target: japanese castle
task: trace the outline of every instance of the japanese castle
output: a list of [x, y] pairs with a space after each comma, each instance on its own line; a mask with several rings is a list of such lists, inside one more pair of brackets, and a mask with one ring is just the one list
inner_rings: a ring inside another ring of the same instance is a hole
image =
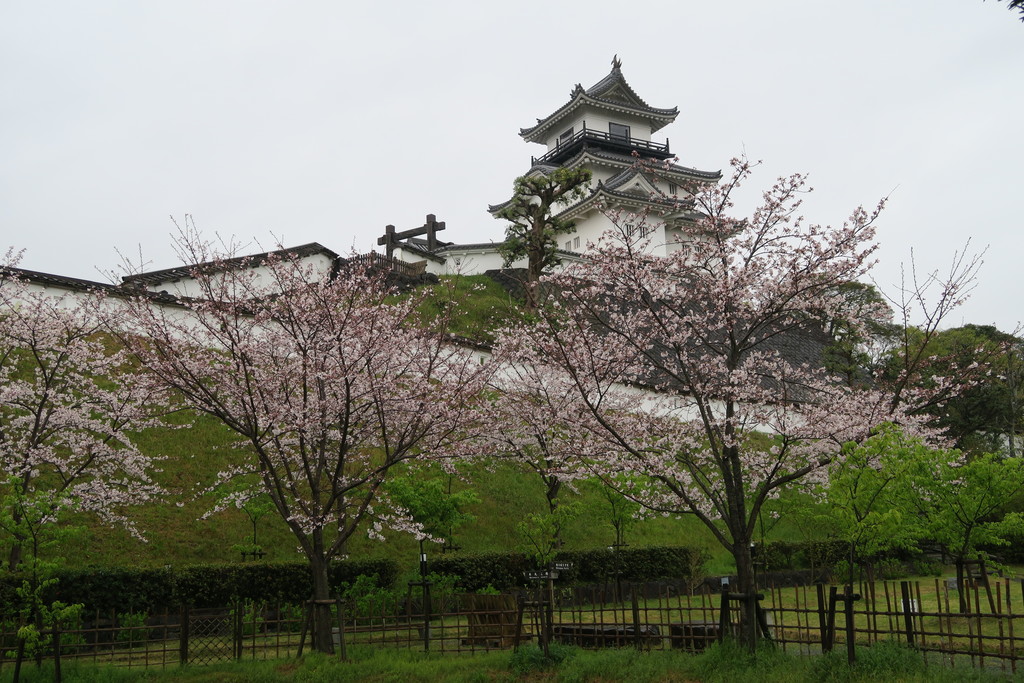
[[[532, 157], [526, 176], [548, 175], [557, 168], [588, 168], [593, 177], [584, 199], [556, 207], [558, 217], [575, 222], [576, 232], [560, 236], [560, 257], [564, 263], [580, 259], [590, 243], [594, 243], [611, 228], [644, 239], [645, 249], [662, 256], [690, 245], [683, 228], [695, 218], [688, 190], [701, 183], [718, 183], [721, 172], [703, 171], [676, 164], [668, 140], [656, 141], [653, 135], [678, 118], [679, 108], [664, 109], [650, 106], [639, 97], [623, 76], [620, 59], [615, 57], [609, 74], [587, 89], [578, 84], [571, 91], [567, 102], [531, 127], [520, 129], [520, 136], [528, 142], [546, 146], [543, 155]], [[457, 244], [440, 241], [436, 234], [446, 226], [430, 214], [423, 226], [399, 232], [391, 225], [377, 243], [386, 247], [387, 255], [404, 262], [422, 264], [426, 271], [435, 274], [473, 274], [502, 268], [503, 261], [495, 243]], [[488, 207], [493, 215], [506, 205], [508, 201]], [[525, 267], [525, 261], [510, 264], [514, 267]]]

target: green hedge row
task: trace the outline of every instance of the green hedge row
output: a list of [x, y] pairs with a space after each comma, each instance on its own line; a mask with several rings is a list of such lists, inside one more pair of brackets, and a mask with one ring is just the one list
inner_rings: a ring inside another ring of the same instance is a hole
[[[198, 607], [226, 605], [239, 598], [297, 603], [309, 598], [312, 588], [308, 566], [301, 562], [187, 566], [162, 569], [105, 568], [64, 570], [57, 573], [58, 582], [44, 598], [72, 604], [82, 603], [90, 610], [122, 612], [174, 608], [184, 603]], [[695, 580], [701, 577], [704, 558], [698, 550], [681, 547], [650, 547], [615, 551], [605, 549], [562, 552], [556, 560], [572, 563], [572, 569], [561, 572], [563, 582], [600, 582], [618, 577], [632, 581], [667, 579]], [[466, 591], [476, 591], [489, 586], [501, 590], [511, 590], [525, 585], [525, 572], [535, 568], [532, 560], [521, 554], [487, 554], [483, 555], [441, 556], [431, 560], [429, 571], [457, 577], [457, 588]], [[389, 560], [339, 562], [332, 567], [330, 581], [334, 589], [353, 583], [358, 576], [375, 576], [380, 587], [392, 587], [400, 572], [396, 562]], [[0, 577], [0, 614], [11, 614], [19, 608], [16, 591], [23, 577], [11, 574]]]
[[[133, 610], [174, 608], [184, 603], [199, 607], [227, 605], [236, 599], [253, 599], [298, 603], [309, 598], [312, 591], [312, 582], [308, 564], [301, 562], [281, 563], [251, 563], [231, 565], [202, 565], [157, 569], [111, 568], [64, 570], [55, 574], [58, 581], [45, 598], [72, 604], [81, 603], [91, 610], [127, 612]], [[379, 585], [392, 586], [398, 576], [399, 566], [391, 560], [345, 561], [332, 565], [330, 579], [333, 588], [352, 583], [360, 575], [376, 576]], [[21, 584], [22, 577], [16, 574], [0, 577], [0, 610], [7, 615], [17, 608], [16, 587]]]
[[[585, 583], [600, 582], [618, 577], [631, 581], [648, 581], [660, 579], [679, 579], [689, 581], [700, 578], [705, 558], [699, 550], [683, 547], [649, 547], [614, 551], [606, 549], [579, 551], [566, 551], [559, 554], [555, 561], [572, 563], [573, 569], [561, 572], [560, 581]], [[536, 568], [532, 559], [517, 553], [494, 553], [477, 555], [443, 556], [431, 560], [429, 566], [431, 572], [458, 577], [457, 585], [461, 590], [474, 591], [483, 589], [489, 586], [499, 590], [511, 590], [525, 585], [525, 572]]]
[[773, 541], [760, 546], [756, 550], [755, 560], [760, 567], [768, 571], [776, 571], [802, 569], [814, 569], [818, 571], [835, 567], [837, 563], [847, 560], [849, 556], [849, 544], [844, 541], [811, 541], [801, 542]]

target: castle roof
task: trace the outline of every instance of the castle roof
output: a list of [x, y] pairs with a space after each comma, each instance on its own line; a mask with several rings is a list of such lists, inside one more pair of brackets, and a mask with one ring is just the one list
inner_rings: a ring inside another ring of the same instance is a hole
[[602, 109], [624, 113], [647, 120], [650, 124], [652, 133], [671, 123], [679, 114], [678, 108], [665, 109], [652, 107], [639, 97], [625, 79], [621, 71], [621, 61], [616, 57], [612, 63], [613, 68], [609, 74], [589, 88], [585, 89], [578, 83], [571, 92], [569, 101], [550, 115], [542, 119], [538, 119], [535, 126], [521, 129], [520, 134], [527, 142], [540, 142], [551, 128], [582, 106], [589, 105]]
[[[221, 270], [227, 270], [245, 265], [254, 266], [260, 265], [268, 258], [272, 256], [288, 256], [294, 258], [303, 258], [316, 255], [323, 255], [334, 261], [340, 257], [337, 253], [316, 242], [308, 244], [222, 260], [215, 265]], [[133, 285], [144, 286], [165, 282], [177, 279], [192, 277], [192, 273], [198, 269], [205, 269], [215, 264], [208, 262], [139, 273], [122, 277], [123, 284], [129, 286]]]

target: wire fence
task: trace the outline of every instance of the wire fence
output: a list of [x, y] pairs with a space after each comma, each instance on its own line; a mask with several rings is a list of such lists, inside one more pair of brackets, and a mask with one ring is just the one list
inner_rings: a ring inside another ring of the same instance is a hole
[[[333, 642], [342, 654], [350, 647], [400, 648], [457, 654], [511, 648], [530, 642], [571, 644], [587, 648], [634, 647], [645, 650], [679, 649], [695, 652], [728, 635], [738, 633], [742, 603], [751, 597], [706, 589], [692, 592], [671, 584], [612, 583], [574, 587], [539, 584], [534, 589], [516, 594], [486, 595], [417, 591], [403, 595], [385, 594], [331, 604]], [[786, 652], [805, 655], [892, 640], [904, 642], [944, 665], [993, 668], [1015, 673], [1024, 653], [1024, 581], [1004, 579], [990, 585], [971, 582], [960, 592], [948, 580], [876, 583], [845, 587], [823, 585], [766, 589], [754, 598], [759, 606], [758, 629]], [[222, 608], [184, 608], [151, 613], [82, 613], [77, 623], [46, 631], [34, 648], [19, 639], [16, 619], [0, 622], [0, 670], [32, 659], [76, 660], [117, 667], [164, 668], [186, 664], [198, 665], [242, 659], [276, 659], [292, 657], [311, 647], [312, 610], [308, 606], [247, 601]]]

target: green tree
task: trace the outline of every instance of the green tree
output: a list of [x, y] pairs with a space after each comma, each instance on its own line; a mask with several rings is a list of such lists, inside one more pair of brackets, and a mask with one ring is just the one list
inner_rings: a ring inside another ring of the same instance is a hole
[[854, 281], [841, 284], [832, 289], [839, 301], [831, 315], [827, 317], [826, 332], [833, 341], [824, 349], [823, 360], [827, 369], [840, 375], [851, 385], [861, 384], [868, 380], [877, 361], [874, 357], [879, 349], [891, 347], [900, 333], [900, 328], [892, 322], [892, 311], [885, 299], [875, 286]]
[[81, 613], [82, 604], [68, 605], [59, 601], [50, 601], [46, 596], [58, 582], [53, 573], [62, 565], [61, 549], [74, 542], [84, 529], [78, 526], [53, 523], [57, 516], [68, 510], [69, 504], [58, 492], [42, 489], [30, 491], [18, 477], [7, 477], [4, 495], [0, 499], [0, 530], [7, 536], [19, 539], [23, 559], [17, 568], [22, 583], [16, 589], [20, 626], [18, 631], [19, 649], [17, 654], [16, 673], [23, 656], [34, 657], [40, 662], [45, 649], [44, 630], [73, 621]]
[[622, 491], [627, 490], [633, 484], [626, 476], [618, 479], [611, 479], [607, 481], [600, 479], [589, 480], [588, 484], [597, 494], [594, 501], [595, 514], [600, 517], [610, 525], [614, 532], [614, 548], [625, 546], [625, 534], [627, 530], [635, 525], [644, 515], [644, 508]]
[[557, 204], [582, 199], [585, 195], [592, 175], [589, 170], [581, 168], [571, 169], [559, 168], [546, 175], [524, 176], [515, 179], [512, 199], [494, 215], [511, 223], [506, 230], [506, 239], [500, 250], [506, 266], [523, 257], [527, 258], [526, 305], [529, 311], [534, 312], [538, 306], [537, 284], [543, 272], [560, 263], [557, 252], [558, 236], [574, 232], [574, 222], [557, 217], [554, 209]]
[[424, 541], [451, 544], [455, 528], [475, 519], [473, 515], [465, 511], [465, 507], [479, 502], [479, 497], [471, 490], [451, 491], [451, 481], [440, 478], [424, 479], [421, 476], [411, 475], [396, 478], [387, 484], [387, 490], [393, 502], [400, 508], [404, 509], [419, 528], [418, 538], [422, 553]]
[[[1021, 340], [992, 326], [968, 324], [958, 328], [937, 331], [929, 337], [922, 331], [911, 329], [907, 337], [913, 353], [929, 359], [914, 384], [932, 390], [953, 378], [969, 378], [962, 385], [951, 391], [944, 402], [926, 406], [927, 411], [935, 417], [935, 423], [960, 449], [973, 453], [1000, 451], [1007, 443], [1011, 456], [1016, 454], [1015, 436], [1024, 429], [1018, 396], [1019, 390]], [[899, 373], [899, 360], [894, 356], [889, 358], [885, 373], [891, 377]]]
[[873, 558], [888, 551], [914, 546], [923, 533], [918, 518], [904, 493], [907, 479], [916, 464], [927, 457], [929, 450], [920, 440], [907, 438], [895, 425], [882, 425], [877, 433], [860, 444], [849, 443], [844, 448], [844, 457], [830, 470], [824, 507], [816, 508], [817, 523], [830, 530], [831, 535], [850, 544], [850, 582], [854, 564], [860, 564], [866, 569], [869, 580], [873, 580]]
[[[909, 484], [906, 493], [907, 506], [918, 511], [928, 538], [939, 544], [943, 551], [952, 557], [956, 566], [958, 583], [963, 583], [965, 561], [976, 554], [980, 545], [1007, 545], [1010, 538], [1024, 533], [1024, 516], [1019, 513], [1002, 514], [1008, 501], [1024, 488], [1024, 462], [1018, 459], [1002, 459], [990, 453], [969, 459], [963, 458], [959, 452], [925, 448], [919, 441], [915, 449], [918, 455], [911, 466]], [[958, 584], [961, 600], [961, 611], [966, 611], [963, 586]]]

